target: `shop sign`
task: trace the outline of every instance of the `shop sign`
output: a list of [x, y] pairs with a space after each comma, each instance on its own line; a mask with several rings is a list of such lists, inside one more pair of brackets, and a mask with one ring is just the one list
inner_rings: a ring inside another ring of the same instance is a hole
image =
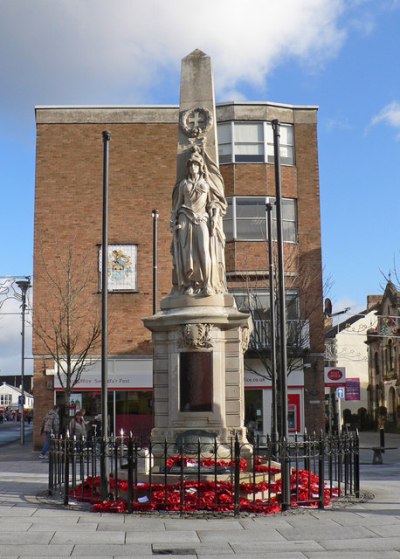
[[325, 387], [331, 387], [335, 388], [339, 386], [346, 386], [346, 382], [345, 367], [324, 367], [324, 375]]
[[[130, 359], [124, 360], [109, 360], [108, 375], [108, 389], [113, 390], [121, 390], [144, 389], [152, 388], [152, 359]], [[82, 373], [79, 381], [74, 387], [74, 391], [87, 390], [101, 390], [101, 362], [97, 361], [88, 365], [86, 369]], [[54, 387], [56, 391], [62, 389], [57, 373], [54, 377]]]
[[356, 400], [360, 400], [361, 398], [360, 382], [360, 378], [348, 378], [346, 380], [345, 393], [345, 397], [346, 401]]

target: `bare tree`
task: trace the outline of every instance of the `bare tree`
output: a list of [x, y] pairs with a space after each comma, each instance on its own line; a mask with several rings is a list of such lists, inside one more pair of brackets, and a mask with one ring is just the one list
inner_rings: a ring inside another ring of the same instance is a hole
[[[297, 269], [296, 273], [287, 283], [286, 287], [287, 329], [288, 375], [301, 366], [304, 358], [310, 348], [310, 322], [316, 313], [322, 314], [322, 300], [320, 294], [313, 289], [315, 274], [309, 266], [303, 266], [297, 262], [297, 256], [296, 251], [288, 252], [285, 264], [288, 270]], [[268, 379], [272, 379], [271, 352], [271, 313], [269, 292], [270, 288], [270, 281], [267, 274], [254, 271], [247, 271], [242, 273], [239, 283], [240, 287], [234, 288], [239, 309], [250, 313], [253, 321], [253, 330], [249, 347], [250, 353], [259, 360], [262, 365], [263, 373], [251, 366], [247, 358], [245, 362], [245, 368], [249, 371]], [[277, 278], [275, 273], [272, 283], [276, 322], [278, 324], [280, 319], [279, 315]], [[328, 279], [323, 287], [324, 292], [329, 290], [330, 282]], [[279, 338], [277, 342], [279, 348]]]
[[89, 297], [93, 291], [86, 276], [82, 275], [81, 266], [77, 266], [74, 258], [73, 249], [70, 245], [65, 262], [60, 261], [56, 269], [50, 270], [42, 257], [41, 263], [42, 275], [36, 278], [36, 282], [40, 282], [42, 300], [35, 300], [34, 310], [33, 329], [34, 335], [41, 341], [44, 359], [53, 359], [55, 366], [56, 374], [65, 396], [65, 404], [68, 404], [73, 388], [79, 383], [82, 373], [91, 364], [90, 355], [97, 346], [101, 337], [101, 320]]

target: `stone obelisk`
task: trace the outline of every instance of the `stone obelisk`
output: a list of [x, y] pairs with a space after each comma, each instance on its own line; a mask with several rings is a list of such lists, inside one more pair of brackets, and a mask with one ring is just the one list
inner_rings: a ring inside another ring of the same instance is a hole
[[153, 352], [154, 424], [152, 440], [174, 442], [185, 436], [208, 436], [222, 443], [228, 443], [236, 434], [243, 443], [247, 442], [244, 424], [244, 390], [243, 357], [249, 338], [249, 316], [237, 310], [233, 297], [227, 292], [225, 274], [224, 238], [222, 222], [227, 207], [222, 176], [219, 170], [216, 137], [216, 119], [213, 82], [210, 58], [197, 49], [182, 60], [176, 184], [172, 191], [172, 206], [171, 229], [173, 240], [173, 268], [171, 293], [161, 301], [161, 311], [143, 321], [153, 334]]

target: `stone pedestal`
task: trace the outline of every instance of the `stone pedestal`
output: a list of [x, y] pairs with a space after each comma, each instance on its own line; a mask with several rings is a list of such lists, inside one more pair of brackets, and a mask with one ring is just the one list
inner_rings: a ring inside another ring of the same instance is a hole
[[175, 443], [178, 437], [191, 430], [203, 431], [215, 435], [218, 443], [229, 443], [236, 434], [242, 443], [247, 443], [246, 432], [244, 425], [244, 391], [243, 354], [247, 346], [249, 335], [249, 316], [238, 311], [230, 294], [205, 297], [181, 296], [169, 296], [162, 300], [160, 313], [144, 319], [145, 326], [153, 332], [153, 348], [154, 428], [151, 435], [154, 442], [160, 442], [166, 439], [169, 443]]

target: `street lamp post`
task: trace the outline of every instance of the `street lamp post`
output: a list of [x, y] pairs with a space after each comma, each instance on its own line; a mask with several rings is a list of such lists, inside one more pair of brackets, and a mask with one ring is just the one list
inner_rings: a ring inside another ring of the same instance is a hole
[[[287, 382], [287, 337], [286, 314], [285, 285], [283, 239], [282, 206], [281, 177], [280, 168], [280, 126], [279, 121], [275, 119], [272, 122], [274, 145], [274, 157], [276, 201], [277, 237], [278, 261], [278, 293], [279, 315], [279, 324], [280, 356], [279, 362], [280, 368], [280, 399], [281, 409], [280, 436], [283, 441], [287, 441], [288, 435], [288, 405]], [[281, 467], [286, 472], [282, 474], [282, 510], [287, 510], [290, 506], [290, 473], [289, 460], [284, 449]]]
[[108, 202], [109, 180], [109, 144], [112, 134], [108, 131], [103, 131], [103, 188], [102, 211], [102, 255], [101, 260], [102, 264], [101, 275], [102, 297], [102, 331], [101, 364], [102, 426], [102, 449], [100, 465], [101, 483], [101, 494], [103, 499], [107, 498], [108, 490], [108, 464], [106, 456], [106, 450], [108, 438], [108, 432], [109, 428], [108, 423]]
[[153, 314], [157, 314], [158, 300], [158, 239], [158, 223], [159, 213], [157, 209], [153, 209], [152, 213], [153, 223]]
[[22, 303], [21, 307], [22, 311], [22, 320], [21, 343], [21, 392], [20, 403], [21, 407], [20, 428], [20, 442], [23, 446], [25, 442], [24, 417], [24, 407], [25, 399], [24, 382], [25, 360], [25, 321], [26, 303], [26, 299], [27, 291], [31, 285], [29, 276], [24, 279], [18, 280], [15, 282], [21, 291], [21, 297]]
[[272, 212], [273, 206], [268, 197], [266, 204], [267, 224], [267, 232], [269, 259], [269, 292], [270, 304], [270, 321], [271, 325], [270, 330], [271, 348], [272, 392], [272, 436], [273, 444], [275, 445], [278, 438], [278, 434], [277, 430], [278, 426], [277, 399], [277, 378], [276, 355], [276, 316], [275, 307], [274, 284], [274, 269], [273, 250], [272, 227]]

